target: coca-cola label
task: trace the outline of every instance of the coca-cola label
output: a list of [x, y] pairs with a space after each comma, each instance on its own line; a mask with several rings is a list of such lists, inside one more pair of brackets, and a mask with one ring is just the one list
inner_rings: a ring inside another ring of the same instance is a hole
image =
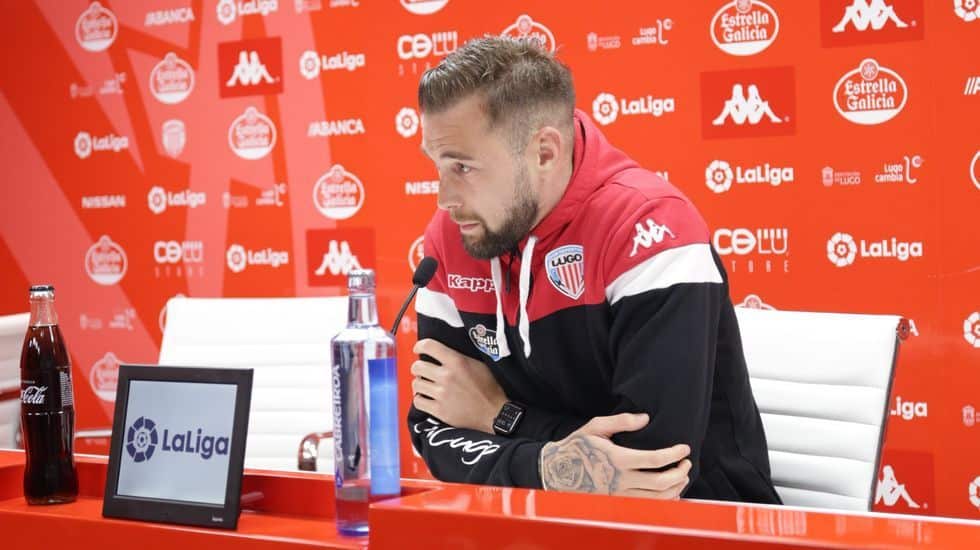
[[57, 412], [73, 406], [73, 396], [72, 383], [69, 366], [45, 369], [41, 374], [30, 379], [22, 379], [21, 388], [21, 403], [25, 412], [32, 413]]

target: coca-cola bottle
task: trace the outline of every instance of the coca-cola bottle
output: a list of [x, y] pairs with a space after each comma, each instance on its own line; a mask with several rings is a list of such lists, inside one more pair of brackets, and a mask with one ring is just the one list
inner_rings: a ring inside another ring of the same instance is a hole
[[30, 288], [31, 317], [21, 356], [21, 427], [26, 457], [24, 480], [24, 493], [28, 504], [54, 504], [74, 501], [78, 493], [78, 479], [73, 454], [75, 418], [70, 360], [58, 324], [54, 304], [54, 287], [47, 285], [37, 285]]

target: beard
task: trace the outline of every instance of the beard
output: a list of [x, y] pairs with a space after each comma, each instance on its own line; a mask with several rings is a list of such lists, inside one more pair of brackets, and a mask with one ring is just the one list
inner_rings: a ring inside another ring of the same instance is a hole
[[491, 230], [484, 220], [480, 219], [479, 223], [483, 229], [483, 235], [478, 237], [461, 235], [464, 248], [469, 255], [477, 259], [488, 260], [502, 255], [516, 248], [517, 244], [530, 232], [538, 213], [538, 203], [531, 190], [530, 179], [526, 166], [522, 163], [518, 163], [515, 176], [515, 191], [513, 203], [507, 208], [505, 221], [499, 229]]

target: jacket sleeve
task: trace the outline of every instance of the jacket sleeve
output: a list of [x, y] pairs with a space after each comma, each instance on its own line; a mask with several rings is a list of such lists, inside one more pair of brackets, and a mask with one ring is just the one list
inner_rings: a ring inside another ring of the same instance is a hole
[[[533, 488], [542, 488], [538, 465], [541, 449], [545, 443], [521, 437], [508, 438], [473, 430], [453, 427], [415, 408], [414, 404], [410, 407], [407, 419], [409, 435], [415, 449], [426, 463], [433, 475], [442, 481]], [[416, 299], [419, 339], [432, 338], [461, 353], [466, 353], [468, 340], [460, 315], [452, 299], [446, 291], [446, 271], [437, 246], [430, 246], [433, 231], [431, 225], [425, 236], [426, 254], [434, 257], [440, 262], [436, 275], [426, 288], [420, 289]]]
[[610, 343], [614, 361], [611, 388], [617, 404], [613, 412], [647, 412], [651, 419], [643, 430], [615, 435], [613, 442], [630, 448], [659, 449], [682, 443], [690, 445], [693, 468], [689, 478], [696, 479], [711, 406], [719, 319], [723, 306], [730, 302], [722, 268], [710, 246], [706, 225], [690, 203], [679, 198], [665, 198], [642, 206], [614, 233], [603, 259], [606, 294], [612, 313]]

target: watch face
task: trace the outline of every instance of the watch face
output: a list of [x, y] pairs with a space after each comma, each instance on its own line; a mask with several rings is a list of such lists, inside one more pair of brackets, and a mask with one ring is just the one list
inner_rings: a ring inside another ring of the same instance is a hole
[[524, 413], [524, 408], [520, 405], [510, 402], [506, 402], [494, 421], [494, 429], [498, 434], [505, 435], [510, 435], [515, 431], [518, 424]]

